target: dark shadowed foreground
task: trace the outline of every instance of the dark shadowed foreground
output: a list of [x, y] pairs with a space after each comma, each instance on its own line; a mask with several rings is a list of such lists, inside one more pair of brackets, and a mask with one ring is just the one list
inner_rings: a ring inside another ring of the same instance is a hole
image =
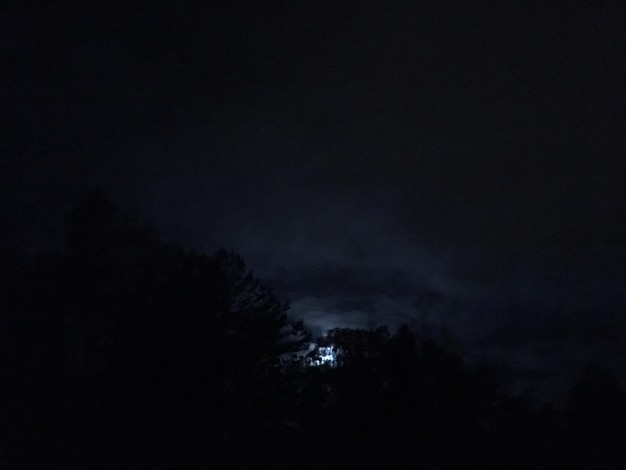
[[97, 192], [70, 214], [64, 250], [20, 260], [2, 272], [0, 465], [4, 468], [401, 468], [622, 468], [626, 461], [626, 399], [611, 371], [591, 365], [574, 385], [565, 407], [534, 407], [532, 397], [504, 395], [487, 365], [471, 369], [447, 346], [405, 326], [393, 333], [383, 326], [375, 330], [335, 329], [324, 340], [341, 351], [335, 366], [307, 367], [295, 352], [305, 350], [311, 339], [303, 324], [290, 322], [287, 306], [256, 279], [237, 255], [221, 251], [211, 256], [189, 252], [180, 247], [159, 241], [145, 224], [113, 205]]

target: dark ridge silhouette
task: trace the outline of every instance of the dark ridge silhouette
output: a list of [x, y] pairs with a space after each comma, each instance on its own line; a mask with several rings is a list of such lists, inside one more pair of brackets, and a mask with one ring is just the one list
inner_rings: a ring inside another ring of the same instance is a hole
[[530, 396], [504, 396], [488, 366], [469, 368], [457, 354], [406, 324], [393, 334], [387, 329], [332, 329], [323, 342], [337, 352], [336, 364], [311, 367], [302, 357], [312, 338], [302, 322], [290, 322], [287, 306], [254, 276], [239, 255], [222, 250], [212, 255], [196, 254], [176, 245], [163, 243], [141, 219], [117, 207], [99, 190], [81, 202], [69, 216], [65, 248], [57, 253], [43, 253], [2, 273], [0, 325], [1, 392], [0, 459], [3, 468], [362, 468], [580, 468], [622, 468], [625, 459], [626, 399], [611, 371], [591, 365], [573, 386], [566, 407], [535, 407]]

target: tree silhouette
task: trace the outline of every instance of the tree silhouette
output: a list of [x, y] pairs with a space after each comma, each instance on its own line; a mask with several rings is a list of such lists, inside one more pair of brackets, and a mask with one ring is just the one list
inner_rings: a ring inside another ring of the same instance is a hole
[[612, 372], [597, 366], [589, 367], [573, 387], [564, 410], [536, 410], [525, 397], [508, 397], [501, 392], [493, 375], [483, 366], [473, 371], [449, 345], [405, 325], [393, 334], [384, 326], [374, 330], [340, 328], [329, 331], [323, 342], [338, 349], [338, 367], [306, 367], [290, 354], [302, 351], [311, 338], [303, 323], [289, 320], [288, 306], [257, 278], [238, 254], [221, 249], [212, 255], [187, 251], [178, 245], [163, 243], [144, 221], [112, 203], [101, 190], [93, 192], [70, 213], [65, 247], [59, 251], [38, 255], [3, 273], [0, 295], [0, 465], [9, 468], [59, 467], [66, 468], [118, 467], [212, 466], [219, 459], [221, 466], [246, 468], [327, 467], [387, 468], [413, 465], [425, 468], [625, 468], [626, 398]]
[[567, 431], [566, 442], [566, 449], [570, 455], [570, 459], [581, 468], [623, 468], [626, 463], [626, 453], [624, 449], [624, 441], [626, 437], [626, 397], [612, 371], [596, 363], [591, 363], [585, 369], [583, 373], [573, 385], [570, 391], [567, 404], [565, 426]]
[[200, 449], [221, 442], [223, 448], [242, 445], [250, 431], [262, 430], [272, 411], [272, 398], [279, 386], [280, 355], [299, 349], [309, 336], [301, 323], [292, 323], [287, 316], [288, 308], [248, 270], [240, 256], [222, 250], [210, 256], [187, 251], [178, 246], [160, 242], [145, 223], [111, 203], [101, 191], [96, 191], [74, 209], [67, 219], [69, 225], [64, 251], [36, 256], [22, 272], [15, 273], [3, 287], [1, 324], [3, 375], [11, 386], [3, 390], [4, 398], [14, 406], [3, 409], [4, 421], [13, 424], [12, 436], [7, 436], [5, 454], [17, 461], [39, 458], [56, 467], [65, 458], [84, 464], [89, 454], [101, 453], [102, 462], [132, 464], [153, 454], [155, 459], [200, 458]]

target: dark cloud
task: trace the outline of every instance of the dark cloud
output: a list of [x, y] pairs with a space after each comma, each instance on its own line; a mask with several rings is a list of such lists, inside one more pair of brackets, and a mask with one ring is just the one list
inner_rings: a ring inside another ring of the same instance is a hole
[[37, 3], [14, 5], [1, 17], [0, 40], [5, 53], [0, 118], [4, 137], [0, 143], [0, 222], [15, 229], [2, 239], [4, 252], [20, 244], [44, 246], [59, 240], [61, 216], [84, 190], [100, 183], [120, 202], [150, 216], [163, 235], [208, 252], [222, 246], [239, 251], [252, 267], [291, 300], [293, 314], [307, 317], [316, 329], [414, 320], [433, 328], [446, 322], [471, 350], [509, 359], [517, 369], [552, 374], [557, 358], [590, 356], [623, 335], [624, 280], [626, 276], [626, 201], [621, 190], [626, 177], [623, 75], [626, 71], [624, 27], [626, 12], [620, 2], [605, 1], [592, 5], [506, 5], [483, 7], [452, 2], [331, 4], [182, 2], [167, 8], [87, 2], [68, 10]]
[[311, 273], [306, 273], [294, 279], [288, 284], [283, 283], [279, 280], [272, 282], [285, 291], [292, 291], [305, 288], [308, 293], [318, 296], [332, 296], [340, 294], [350, 296], [359, 297], [384, 295], [392, 297], [405, 296], [411, 294], [415, 295], [418, 290], [414, 283], [409, 282], [405, 273], [396, 269], [378, 270], [368, 267], [322, 265], [313, 269]]

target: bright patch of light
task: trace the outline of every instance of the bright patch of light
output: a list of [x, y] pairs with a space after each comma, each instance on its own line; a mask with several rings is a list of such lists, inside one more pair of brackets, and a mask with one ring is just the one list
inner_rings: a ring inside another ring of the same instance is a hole
[[306, 365], [315, 367], [325, 365], [333, 367], [337, 365], [337, 348], [333, 345], [321, 347], [314, 345], [313, 349], [307, 354], [306, 361]]

